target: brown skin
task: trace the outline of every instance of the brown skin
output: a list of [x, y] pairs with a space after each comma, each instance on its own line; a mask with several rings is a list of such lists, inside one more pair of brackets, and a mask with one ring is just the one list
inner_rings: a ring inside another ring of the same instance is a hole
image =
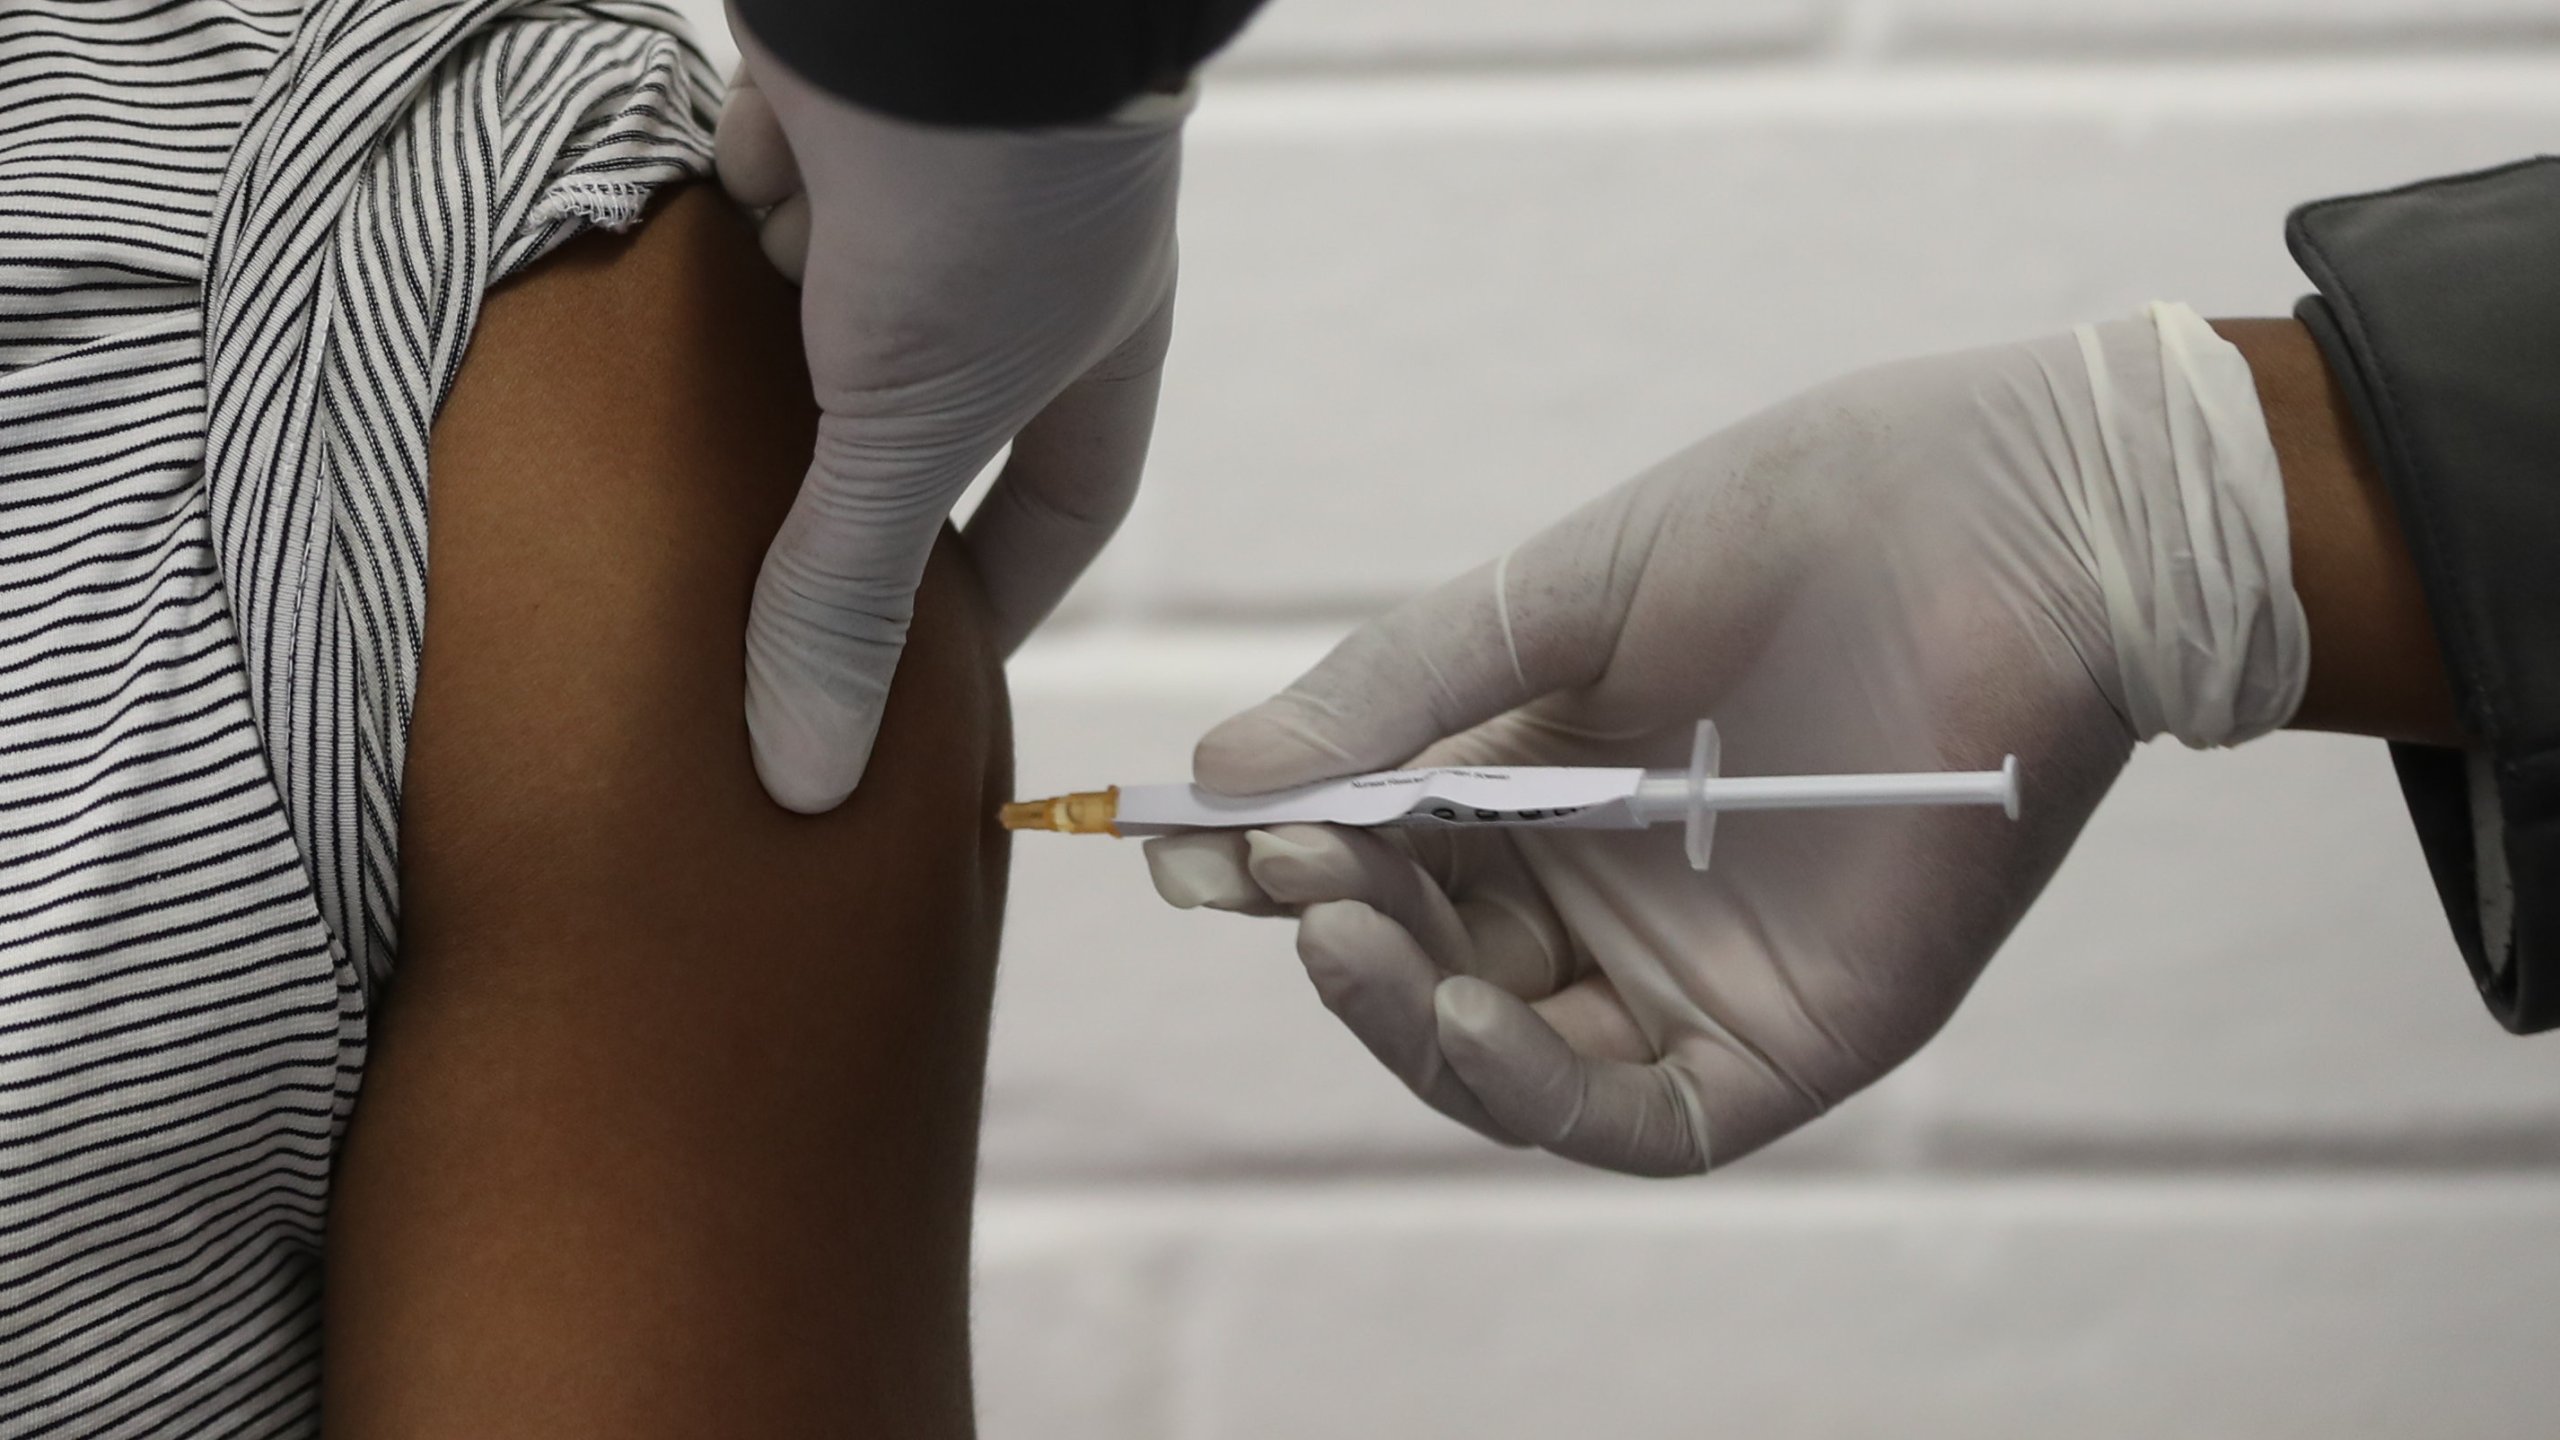
[[[772, 806], [753, 777], [740, 713], [741, 639], [756, 565], [798, 482], [813, 424], [790, 295], [722, 202], [697, 190], [676, 197], [633, 238], [586, 237], [492, 297], [433, 442], [434, 578], [403, 810], [403, 952], [337, 1178], [328, 1243], [327, 1430], [334, 1440], [970, 1434], [966, 1254], [988, 992], [1003, 895], [1005, 840], [987, 821], [1010, 787], [1005, 696], [973, 575], [948, 543], [935, 556], [868, 779], [845, 808], [811, 819]], [[2459, 740], [2424, 605], [2388, 505], [2342, 400], [2306, 333], [2289, 320], [2221, 324], [2252, 364], [2289, 491], [2296, 579], [2315, 641], [2310, 687], [2296, 724], [2450, 743]]]
[[2215, 321], [2215, 330], [2240, 350], [2252, 369], [2286, 489], [2295, 588], [2305, 609], [2311, 643], [2309, 683], [2291, 728], [2348, 732], [2446, 746], [2463, 743], [2427, 605], [2389, 498], [2342, 392], [2306, 328], [2289, 318]]
[[433, 580], [402, 817], [403, 948], [337, 1178], [327, 1245], [326, 1429], [332, 1440], [969, 1435], [967, 1260], [980, 1086], [1007, 850], [990, 818], [1011, 784], [1006, 700], [975, 578], [947, 537], [926, 575], [913, 631], [864, 787], [832, 815], [794, 816], [769, 802], [753, 773], [742, 717], [742, 639], [757, 565], [801, 478], [814, 426], [791, 292], [714, 191], [680, 193], [632, 237], [586, 236], [491, 297], [432, 442]]

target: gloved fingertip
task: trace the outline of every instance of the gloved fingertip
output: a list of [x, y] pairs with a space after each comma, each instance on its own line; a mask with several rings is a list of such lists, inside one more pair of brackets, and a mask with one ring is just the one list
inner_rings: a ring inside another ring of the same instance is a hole
[[1146, 842], [1142, 850], [1156, 892], [1169, 904], [1180, 909], [1207, 908], [1237, 912], [1260, 907], [1266, 898], [1249, 874], [1233, 836], [1219, 834], [1164, 836]]
[[1267, 793], [1366, 769], [1347, 750], [1288, 713], [1285, 697], [1232, 716], [1209, 731], [1194, 748], [1194, 776], [1202, 787], [1221, 794], [1240, 795]]
[[1505, 1002], [1510, 998], [1495, 985], [1472, 976], [1452, 976], [1435, 989], [1434, 1004], [1435, 1012], [1441, 1024], [1473, 1039], [1482, 1040], [1499, 1024]]
[[1298, 946], [1302, 958], [1317, 955], [1332, 959], [1378, 946], [1377, 926], [1392, 926], [1392, 922], [1364, 902], [1348, 899], [1334, 899], [1311, 904], [1301, 912]]
[[1249, 863], [1278, 863], [1310, 855], [1313, 847], [1268, 829], [1257, 829], [1244, 832]]
[[812, 220], [808, 196], [804, 192], [792, 194], [774, 206], [763, 218], [758, 229], [759, 244], [769, 261], [787, 278], [796, 284], [803, 281], [810, 242]]
[[741, 204], [755, 209], [773, 205], [802, 187], [797, 163], [770, 101], [757, 87], [742, 68], [716, 123], [714, 138], [714, 168], [723, 189]]
[[1357, 890], [1357, 860], [1337, 836], [1318, 827], [1300, 825], [1245, 832], [1245, 863], [1257, 886], [1275, 899], [1290, 904], [1308, 904], [1345, 898]]
[[780, 747], [757, 740], [753, 743], [754, 764], [759, 778], [770, 798], [786, 809], [802, 814], [815, 815], [831, 812], [849, 799], [862, 777], [859, 767], [844, 775], [843, 768], [816, 760], [798, 747]]
[[1436, 973], [1420, 948], [1394, 920], [1359, 900], [1334, 900], [1311, 905], [1303, 913], [1298, 940], [1300, 959], [1322, 1002], [1378, 1060], [1435, 1110], [1500, 1144], [1517, 1148], [1529, 1143], [1495, 1120], [1455, 1076], [1440, 1057], [1431, 997]]
[[1361, 900], [1337, 899], [1308, 905], [1301, 913], [1296, 948], [1310, 979], [1328, 1008], [1341, 1015], [1366, 986], [1407, 962], [1427, 965], [1407, 935], [1389, 918]]
[[1269, 765], [1254, 742], [1257, 732], [1240, 724], [1243, 716], [1220, 723], [1196, 744], [1193, 757], [1194, 782], [1216, 793], [1238, 795], [1259, 793], [1266, 788], [1257, 782]]
[[835, 706], [796, 704], [758, 678], [751, 651], [745, 710], [754, 766], [767, 794], [784, 808], [803, 814], [822, 814], [834, 810], [852, 796], [865, 772], [878, 727], [878, 713], [847, 714]]
[[1466, 975], [1441, 981], [1433, 996], [1440, 1048], [1452, 1071], [1499, 1125], [1540, 1145], [1550, 1145], [1571, 1134], [1580, 1117], [1582, 1099], [1580, 1062], [1566, 1042], [1522, 1001], [1489, 983]]

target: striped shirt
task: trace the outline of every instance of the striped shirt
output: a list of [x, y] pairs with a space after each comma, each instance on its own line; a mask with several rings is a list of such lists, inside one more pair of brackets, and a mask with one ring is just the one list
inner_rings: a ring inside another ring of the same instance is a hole
[[488, 287], [588, 225], [628, 226], [654, 187], [705, 172], [717, 83], [669, 10], [634, 0], [0, 0], [0, 1436], [267, 1436], [317, 1433], [319, 1249], [331, 1158], [364, 1068], [369, 1000], [395, 957], [400, 779], [424, 614], [428, 432]]

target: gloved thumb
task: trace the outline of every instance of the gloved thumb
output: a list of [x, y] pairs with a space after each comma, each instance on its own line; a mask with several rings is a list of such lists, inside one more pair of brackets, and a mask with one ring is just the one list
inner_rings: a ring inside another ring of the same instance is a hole
[[766, 209], [803, 190], [803, 183], [786, 135], [769, 99], [764, 94], [751, 71], [742, 61], [714, 131], [715, 169], [724, 188], [742, 207]]
[[1480, 567], [1363, 625], [1285, 691], [1211, 729], [1194, 750], [1195, 779], [1209, 790], [1232, 794], [1258, 793], [1400, 764], [1433, 743], [1548, 693], [1596, 679], [1608, 656], [1616, 609], [1584, 588], [1558, 583], [1560, 537], [1552, 532], [1512, 555]]
[[757, 215], [760, 243], [770, 261], [795, 283], [803, 279], [811, 224], [810, 205], [793, 151], [771, 103], [760, 88], [752, 70], [741, 61], [715, 131], [716, 171], [730, 197]]
[[755, 590], [746, 641], [746, 715], [756, 767], [769, 795], [787, 808], [807, 814], [831, 810], [853, 793], [865, 770], [913, 614], [915, 593], [948, 508], [948, 498], [985, 457], [936, 455], [916, 474], [887, 474], [844, 437], [853, 425], [831, 414], [821, 420], [815, 461], [763, 563]]

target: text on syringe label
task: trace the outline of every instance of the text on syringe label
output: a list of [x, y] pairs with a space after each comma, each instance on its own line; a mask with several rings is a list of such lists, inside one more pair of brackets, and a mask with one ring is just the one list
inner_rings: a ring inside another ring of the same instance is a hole
[[1490, 767], [1384, 772], [1252, 797], [1219, 796], [1191, 786], [1124, 786], [1118, 802], [1118, 829], [1130, 835], [1209, 827], [1235, 828], [1297, 823], [1443, 825], [1529, 823], [1562, 828], [1630, 828], [1637, 824], [1630, 802], [1645, 773], [1636, 768]]

